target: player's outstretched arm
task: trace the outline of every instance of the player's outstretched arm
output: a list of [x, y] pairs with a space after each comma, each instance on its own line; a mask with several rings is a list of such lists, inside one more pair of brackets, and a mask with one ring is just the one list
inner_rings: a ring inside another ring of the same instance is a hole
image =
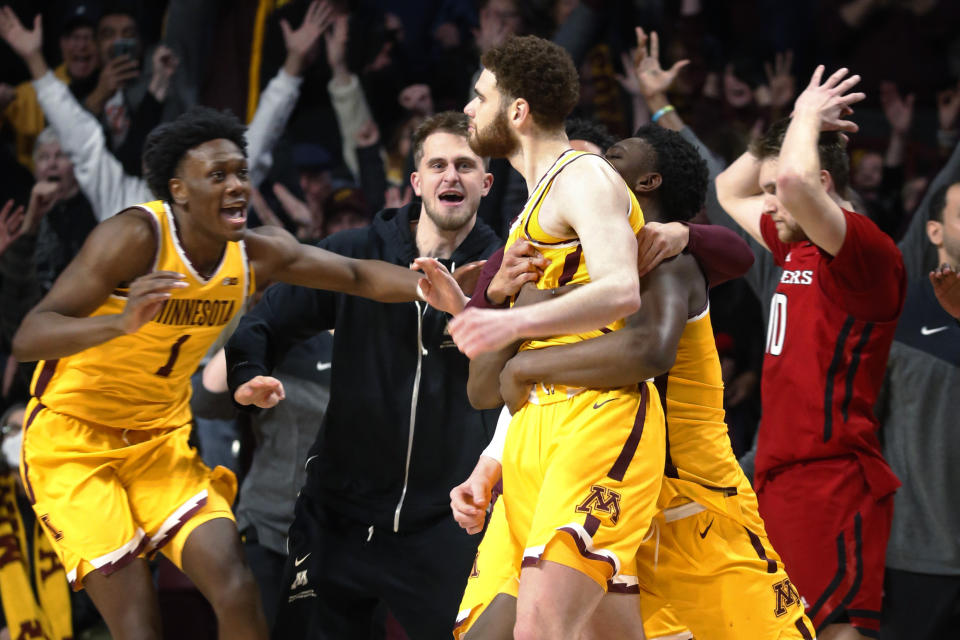
[[821, 170], [817, 144], [821, 131], [838, 131], [855, 132], [858, 128], [856, 124], [843, 118], [852, 113], [851, 105], [863, 99], [866, 95], [858, 92], [848, 93], [861, 80], [859, 75], [847, 77], [848, 69], [842, 68], [823, 81], [824, 66], [820, 64], [815, 71], [808, 86], [796, 100], [793, 116], [785, 134], [779, 157], [776, 187], [778, 198], [800, 226], [809, 240], [832, 255], [836, 255], [843, 244], [846, 232], [846, 219], [840, 207], [828, 193], [826, 182], [829, 178]]
[[638, 276], [636, 268], [637, 240], [628, 220], [629, 200], [625, 184], [611, 167], [598, 159], [583, 159], [564, 169], [563, 179], [557, 181], [544, 205], [554, 207], [554, 217], [558, 224], [567, 226], [569, 235], [579, 237], [591, 278], [590, 284], [560, 298], [529, 307], [506, 310], [467, 309], [450, 323], [450, 331], [459, 348], [470, 357], [508, 345], [518, 339], [592, 331], [633, 313], [639, 308]]
[[629, 317], [623, 329], [593, 339], [555, 347], [522, 351], [507, 363], [501, 376], [501, 395], [510, 411], [516, 411], [526, 402], [529, 386], [537, 382], [594, 388], [613, 388], [630, 385], [663, 374], [673, 366], [679, 341], [687, 321], [691, 286], [701, 286], [702, 277], [692, 260], [664, 262], [642, 279], [640, 285], [642, 304], [640, 310]]
[[[13, 354], [19, 360], [24, 362], [65, 357], [125, 334], [133, 333], [154, 317], [168, 298], [171, 290], [184, 286], [183, 275], [170, 272], [149, 272], [156, 252], [156, 238], [152, 223], [143, 211], [131, 210], [99, 224], [90, 234], [78, 254], [56, 281], [51, 290], [25, 317], [13, 340]], [[125, 310], [119, 314], [89, 317], [116, 289], [127, 284], [129, 288]]]
[[762, 237], [760, 223], [762, 215], [762, 192], [759, 183], [761, 161], [748, 150], [726, 169], [718, 175], [715, 182], [717, 199], [722, 208], [733, 220], [762, 246], [769, 250]]
[[309, 245], [300, 243], [289, 233], [281, 229], [265, 226], [250, 231], [245, 235], [248, 251], [259, 281], [274, 280], [314, 288], [341, 292], [368, 298], [381, 302], [406, 302], [418, 299], [417, 286], [422, 275], [407, 268], [376, 260], [353, 259]]

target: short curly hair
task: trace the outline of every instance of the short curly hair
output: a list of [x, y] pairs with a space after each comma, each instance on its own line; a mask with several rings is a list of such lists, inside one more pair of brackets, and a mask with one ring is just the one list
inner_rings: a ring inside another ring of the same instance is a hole
[[657, 192], [663, 221], [686, 221], [694, 217], [704, 205], [708, 184], [708, 170], [707, 165], [694, 146], [678, 133], [650, 123], [637, 130], [635, 137], [642, 139], [652, 148], [655, 155], [654, 163], [655, 171], [661, 175], [663, 181]]
[[[826, 131], [820, 133], [818, 140], [818, 155], [821, 167], [830, 173], [836, 191], [840, 196], [845, 197], [850, 182], [850, 168], [845, 139], [838, 131]], [[777, 158], [780, 153], [785, 135], [791, 121], [791, 118], [784, 118], [772, 124], [768, 130], [750, 144], [749, 151], [761, 161], [770, 158]]]
[[208, 141], [220, 139], [226, 139], [236, 144], [243, 155], [247, 156], [245, 135], [246, 127], [230, 110], [221, 111], [203, 106], [194, 106], [172, 121], [156, 127], [148, 136], [144, 144], [143, 161], [145, 176], [148, 186], [155, 196], [166, 201], [173, 201], [169, 188], [169, 181], [176, 173], [181, 162], [188, 151]]
[[570, 55], [559, 45], [535, 36], [510, 37], [501, 45], [488, 50], [481, 58], [482, 65], [494, 74], [498, 90], [511, 100], [521, 98], [528, 102], [534, 122], [541, 127], [547, 129], [561, 128], [565, 119], [576, 105], [579, 99], [579, 76]]

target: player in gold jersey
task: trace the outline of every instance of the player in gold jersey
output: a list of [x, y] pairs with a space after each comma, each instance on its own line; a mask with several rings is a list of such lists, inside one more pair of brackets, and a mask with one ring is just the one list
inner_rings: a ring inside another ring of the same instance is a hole
[[[803, 607], [767, 537], [757, 511], [756, 499], [732, 452], [723, 419], [722, 384], [707, 302], [707, 281], [694, 257], [686, 255], [667, 261], [642, 280], [643, 305], [624, 330], [593, 340], [545, 350], [520, 352], [492, 382], [512, 410], [527, 402], [533, 381], [586, 386], [617, 386], [655, 376], [666, 407], [669, 447], [656, 531], [637, 553], [636, 572], [626, 570], [598, 607], [585, 637], [641, 638], [644, 623], [651, 638], [691, 637], [684, 627], [691, 629], [694, 637], [736, 639], [812, 638], [812, 626], [803, 614]], [[648, 220], [686, 220], [701, 207], [706, 187], [706, 170], [695, 149], [675, 133], [656, 127], [643, 127], [634, 138], [615, 144], [606, 155], [637, 193]], [[503, 568], [517, 552], [515, 544], [492, 523], [503, 518], [503, 505], [497, 502], [464, 597], [463, 623], [455, 632], [456, 637], [499, 637], [500, 630], [474, 612], [479, 606], [508, 610], [516, 591]], [[470, 480], [452, 493], [455, 516], [468, 531], [479, 530], [488, 489], [497, 476], [496, 463], [482, 459]], [[623, 593], [639, 593], [641, 605]]]
[[[184, 570], [214, 607], [221, 638], [267, 638], [267, 631], [253, 579], [245, 563], [230, 508], [237, 484], [229, 470], [207, 468], [187, 442], [190, 427], [189, 378], [223, 327], [243, 308], [251, 291], [273, 280], [346, 292], [389, 303], [416, 299], [419, 275], [386, 262], [351, 259], [300, 243], [292, 235], [272, 227], [246, 230], [247, 205], [250, 197], [243, 126], [234, 116], [199, 106], [151, 133], [145, 144], [144, 161], [148, 183], [160, 200], [129, 208], [99, 225], [44, 299], [27, 315], [14, 339], [14, 355], [21, 361], [39, 360], [23, 435], [22, 477], [40, 521], [44, 524], [75, 588], [85, 587], [116, 638], [160, 638], [159, 610], [146, 556], [161, 551]], [[258, 396], [282, 395], [282, 386], [264, 381], [251, 386]]]
[[[573, 62], [559, 46], [535, 37], [512, 38], [483, 54], [484, 69], [475, 86], [477, 97], [464, 108], [471, 121], [471, 146], [479, 155], [505, 157], [525, 177], [530, 197], [510, 234], [508, 246], [523, 238], [540, 248], [549, 262], [540, 286], [573, 282], [584, 284], [568, 295], [536, 305], [506, 310], [466, 310], [450, 323], [450, 332], [460, 349], [473, 358], [527, 339], [522, 348], [534, 350], [553, 344], [576, 342], [623, 326], [623, 318], [636, 310], [639, 302], [636, 235], [644, 220], [634, 197], [616, 171], [599, 156], [572, 151], [562, 123], [577, 101], [579, 83]], [[506, 495], [506, 525], [523, 550], [512, 566], [519, 585], [515, 631], [516, 638], [578, 638], [610, 582], [633, 557], [654, 515], [662, 473], [664, 427], [662, 409], [654, 389], [648, 385], [601, 391], [556, 385], [537, 388], [535, 400], [515, 417], [517, 429], [511, 429], [503, 475], [511, 490]], [[602, 413], [591, 409], [600, 402]]]

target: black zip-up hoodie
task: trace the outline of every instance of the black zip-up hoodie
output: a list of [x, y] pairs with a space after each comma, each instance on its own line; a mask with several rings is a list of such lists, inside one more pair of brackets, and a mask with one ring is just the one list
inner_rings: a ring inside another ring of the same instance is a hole
[[[416, 531], [450, 515], [449, 491], [469, 476], [479, 455], [492, 436], [499, 411], [476, 411], [470, 406], [466, 390], [469, 362], [444, 331], [450, 316], [421, 302], [387, 304], [349, 295], [281, 284], [270, 287], [260, 302], [242, 320], [226, 348], [230, 393], [256, 375], [266, 375], [298, 341], [323, 330], [335, 329], [330, 401], [318, 436], [309, 452], [290, 464], [307, 464], [307, 478], [303, 493], [359, 523], [399, 532]], [[407, 267], [418, 254], [410, 223], [419, 216], [419, 202], [379, 212], [370, 227], [341, 232], [319, 242], [321, 247], [349, 257], [378, 259]], [[485, 258], [502, 245], [495, 233], [480, 219], [446, 264], [448, 268]]]

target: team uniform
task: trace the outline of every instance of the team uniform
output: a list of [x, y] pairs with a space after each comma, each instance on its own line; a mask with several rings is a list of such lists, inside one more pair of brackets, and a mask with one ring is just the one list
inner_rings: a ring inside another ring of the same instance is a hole
[[[107, 575], [139, 557], [162, 550], [179, 567], [185, 540], [198, 525], [215, 518], [233, 518], [231, 506], [236, 493], [236, 478], [224, 467], [209, 470], [188, 442], [190, 430], [190, 379], [207, 350], [228, 323], [242, 309], [255, 284], [243, 242], [228, 242], [219, 266], [208, 279], [198, 275], [180, 245], [172, 212], [164, 202], [157, 201], [139, 205], [154, 221], [158, 247], [151, 271], [164, 270], [186, 274], [187, 287], [175, 289], [156, 316], [133, 334], [122, 336], [64, 358], [39, 362], [34, 375], [23, 433], [23, 452], [20, 470], [29, 500], [50, 535], [73, 588], [80, 589], [85, 575], [96, 568]], [[126, 303], [127, 289], [117, 289], [90, 316], [122, 313]]]
[[892, 241], [865, 217], [845, 210], [846, 232], [842, 247], [833, 258], [809, 242], [786, 244], [779, 241], [774, 223], [768, 215], [761, 218], [761, 233], [783, 275], [772, 300], [763, 373], [762, 398], [763, 415], [756, 454], [756, 484], [761, 510], [771, 540], [778, 550], [818, 630], [833, 622], [849, 622], [865, 636], [878, 636], [885, 552], [892, 518], [893, 494], [900, 483], [882, 456], [873, 409], [883, 378], [890, 348], [906, 291], [902, 256]]
[[679, 341], [675, 363], [668, 373], [655, 380], [666, 410], [668, 442], [665, 473], [654, 533], [636, 555], [636, 587], [625, 580], [619, 591], [639, 593], [647, 638], [677, 638], [690, 637], [737, 640], [808, 639], [814, 636], [811, 623], [805, 618], [801, 601], [767, 535], [758, 512], [757, 499], [732, 450], [724, 419], [722, 374], [708, 308], [690, 318]]
[[[590, 577], [606, 590], [618, 580], [622, 568], [630, 565], [657, 511], [656, 501], [662, 481], [665, 447], [663, 412], [657, 392], [650, 382], [608, 391], [539, 384], [533, 386], [528, 403], [513, 416], [505, 443], [502, 464], [503, 495], [498, 502], [484, 538], [461, 605], [454, 634], [462, 636], [498, 592], [516, 594], [521, 568], [545, 559], [574, 568]], [[556, 179], [565, 167], [589, 153], [566, 150], [539, 181], [510, 231], [507, 248], [523, 236], [550, 262], [537, 284], [540, 290], [590, 282], [579, 240], [550, 237], [539, 225], [539, 211]], [[519, 349], [536, 349], [583, 340], [623, 328], [623, 319], [606, 327], [587, 333], [526, 341]], [[631, 203], [626, 215], [635, 234], [643, 225], [642, 214], [633, 193], [624, 185]]]

